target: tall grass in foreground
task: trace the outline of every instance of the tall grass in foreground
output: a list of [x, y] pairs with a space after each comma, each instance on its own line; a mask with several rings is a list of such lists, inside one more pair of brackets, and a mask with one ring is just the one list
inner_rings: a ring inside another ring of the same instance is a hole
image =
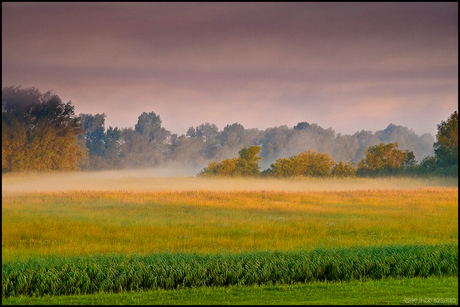
[[299, 251], [281, 252], [260, 251], [237, 254], [160, 253], [146, 256], [132, 255], [101, 255], [66, 257], [37, 257], [24, 261], [14, 261], [2, 262], [2, 297], [25, 295], [29, 296], [87, 294], [102, 292], [115, 292], [157, 289], [174, 289], [211, 286], [292, 284], [301, 282], [328, 281], [374, 280], [390, 277], [458, 276], [458, 244], [445, 244], [432, 246], [422, 245], [320, 249]]

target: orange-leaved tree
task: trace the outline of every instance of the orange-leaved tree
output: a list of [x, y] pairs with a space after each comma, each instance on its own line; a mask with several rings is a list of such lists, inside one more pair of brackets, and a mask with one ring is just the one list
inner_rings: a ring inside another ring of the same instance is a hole
[[365, 152], [365, 158], [362, 158], [358, 164], [357, 175], [364, 176], [395, 175], [404, 173], [405, 169], [416, 164], [415, 157], [412, 151], [406, 150], [405, 151], [398, 149], [398, 142], [385, 144], [381, 143], [378, 145], [368, 147]]
[[78, 138], [79, 134], [83, 133], [79, 118], [74, 115], [74, 108], [69, 101], [66, 105], [57, 95], [50, 92], [43, 94], [33, 87], [25, 89], [18, 87], [10, 86], [2, 89], [2, 172], [42, 171], [59, 170], [79, 170], [78, 164], [85, 155], [85, 149], [80, 146]]

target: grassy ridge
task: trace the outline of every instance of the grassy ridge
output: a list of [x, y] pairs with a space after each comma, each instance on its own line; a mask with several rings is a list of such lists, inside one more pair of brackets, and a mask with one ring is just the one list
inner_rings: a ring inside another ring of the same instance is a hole
[[253, 285], [294, 284], [299, 282], [328, 281], [373, 280], [392, 277], [458, 276], [458, 244], [339, 248], [281, 252], [258, 251], [235, 254], [160, 253], [146, 256], [132, 255], [100, 255], [65, 257], [35, 257], [25, 261], [2, 261], [2, 297], [25, 295], [29, 296], [87, 294], [102, 292], [116, 292], [158, 289], [175, 289], [199, 287], [215, 287], [235, 285]]
[[458, 243], [458, 188], [426, 188], [405, 190], [380, 190], [297, 192], [254, 191], [250, 192], [186, 191], [181, 192], [73, 191], [50, 193], [23, 193], [2, 195], [2, 259], [6, 260], [37, 255], [83, 255], [117, 253], [137, 253], [143, 255], [165, 251], [178, 252], [199, 252], [203, 253], [238, 252], [257, 250], [300, 250], [305, 248], [358, 246]]

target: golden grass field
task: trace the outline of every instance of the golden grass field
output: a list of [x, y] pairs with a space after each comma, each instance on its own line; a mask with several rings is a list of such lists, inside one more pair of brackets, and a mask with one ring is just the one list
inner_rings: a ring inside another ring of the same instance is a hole
[[85, 178], [85, 174], [73, 177], [68, 175], [42, 176], [36, 175], [28, 177], [12, 176], [2, 178], [2, 259], [26, 258], [32, 255], [84, 255], [104, 253], [130, 253], [145, 254], [164, 251], [233, 252], [260, 250], [294, 250], [307, 248], [382, 245], [429, 244], [458, 242], [458, 179], [440, 179], [436, 181], [421, 179], [297, 179], [286, 180], [262, 179], [207, 180], [191, 177], [117, 176], [112, 174]]

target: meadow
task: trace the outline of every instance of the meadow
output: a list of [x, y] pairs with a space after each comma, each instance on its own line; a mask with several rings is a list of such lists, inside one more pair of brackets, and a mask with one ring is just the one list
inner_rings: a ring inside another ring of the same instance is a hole
[[[300, 178], [288, 180], [227, 179], [207, 180], [191, 177], [152, 177], [132, 174], [100, 173], [92, 178], [87, 173], [74, 176], [55, 175], [9, 176], [2, 178], [2, 303], [6, 297], [120, 292], [226, 286], [275, 285], [331, 281], [376, 280], [387, 278], [425, 278], [458, 276], [458, 179], [313, 179]], [[74, 277], [74, 283], [64, 286], [69, 279], [67, 273]], [[153, 269], [158, 263], [168, 264], [164, 267]], [[195, 262], [196, 266], [183, 266]]]

